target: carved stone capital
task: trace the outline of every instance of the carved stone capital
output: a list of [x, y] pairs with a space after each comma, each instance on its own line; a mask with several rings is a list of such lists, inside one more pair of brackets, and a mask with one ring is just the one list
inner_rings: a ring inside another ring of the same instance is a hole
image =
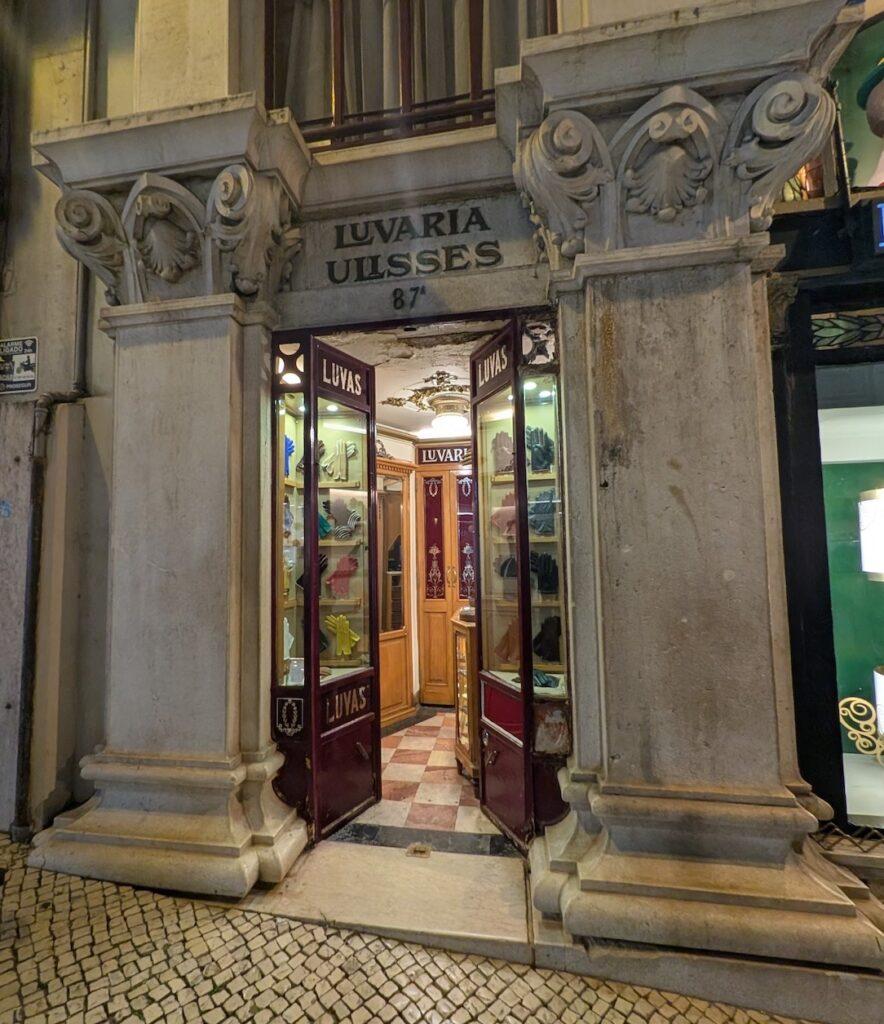
[[744, 95], [706, 96], [684, 84], [665, 88], [622, 120], [606, 114], [595, 122], [579, 110], [555, 110], [518, 143], [514, 175], [537, 224], [547, 258], [556, 270], [581, 253], [717, 238], [730, 238], [768, 229], [773, 204], [786, 181], [821, 148], [833, 127], [835, 104], [823, 87], [803, 71], [775, 74]]
[[[32, 137], [36, 166], [63, 191], [56, 210], [58, 236], [65, 250], [92, 270], [106, 285], [108, 302], [115, 305], [191, 298], [233, 292], [250, 302], [271, 302], [291, 271], [291, 261], [301, 243], [295, 220], [313, 158], [292, 119], [264, 111], [250, 93], [221, 100], [163, 110], [161, 117], [147, 113], [35, 133]], [[156, 161], [145, 173], [145, 159]]]
[[108, 303], [115, 305], [233, 292], [248, 300], [270, 301], [291, 268], [291, 260], [300, 246], [300, 230], [294, 225], [295, 207], [275, 176], [258, 174], [242, 163], [226, 167], [209, 186], [206, 202], [198, 196], [199, 182], [192, 189], [171, 178], [151, 173], [140, 175], [126, 194], [105, 195], [84, 189], [65, 190], [56, 207], [57, 233], [66, 251], [89, 267], [105, 283]]

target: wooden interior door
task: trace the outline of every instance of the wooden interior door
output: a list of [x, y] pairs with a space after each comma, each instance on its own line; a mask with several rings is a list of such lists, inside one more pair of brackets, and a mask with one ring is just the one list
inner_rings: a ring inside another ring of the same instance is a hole
[[450, 638], [451, 599], [452, 583], [450, 568], [451, 547], [450, 530], [450, 472], [441, 467], [431, 472], [421, 473], [418, 479], [419, 498], [418, 529], [420, 648], [420, 697], [422, 704], [453, 705], [454, 698], [453, 675], [453, 654]]
[[390, 459], [377, 459], [377, 481], [379, 649], [379, 672], [381, 724], [383, 728], [409, 717], [414, 708], [412, 658], [413, 660], [411, 609], [411, 490], [413, 466]]
[[423, 704], [453, 706], [455, 699], [453, 617], [473, 597], [475, 581], [472, 499], [472, 477], [469, 468], [461, 466], [440, 466], [418, 472], [418, 590], [420, 661], [420, 699]]

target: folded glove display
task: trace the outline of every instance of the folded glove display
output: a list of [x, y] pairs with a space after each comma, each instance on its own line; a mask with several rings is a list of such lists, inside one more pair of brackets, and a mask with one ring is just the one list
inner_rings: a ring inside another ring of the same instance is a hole
[[291, 459], [295, 451], [295, 441], [286, 435], [284, 443], [284, 475], [289, 478], [290, 472]]
[[540, 427], [528, 427], [526, 431], [526, 447], [530, 457], [530, 467], [532, 472], [548, 472], [552, 466], [555, 449], [553, 439]]
[[490, 517], [493, 525], [504, 537], [515, 537], [516, 523], [515, 492], [509, 492], [503, 500], [501, 507], [494, 509]]
[[[321, 459], [325, 452], [325, 445], [323, 441], [319, 440], [316, 447], [316, 455], [317, 459]], [[305, 467], [305, 461], [306, 453], [304, 454], [296, 465], [296, 471], [303, 474]]]
[[[324, 553], [320, 553], [319, 558], [319, 569], [320, 577], [324, 573], [328, 565], [328, 558]], [[303, 573], [297, 578], [296, 583], [299, 588], [303, 589], [304, 581], [304, 575]]]
[[537, 589], [540, 594], [551, 595], [558, 595], [559, 585], [559, 578], [557, 562], [550, 554], [540, 554], [536, 552], [530, 552], [530, 570], [536, 575]]
[[528, 502], [528, 521], [529, 527], [536, 535], [549, 536], [554, 533], [555, 515], [555, 492], [552, 488], [539, 492], [534, 500]]
[[493, 438], [491, 446], [494, 465], [495, 474], [511, 473], [514, 471], [514, 453], [513, 440], [507, 431], [501, 431]]
[[534, 638], [532, 648], [536, 656], [544, 661], [557, 664], [560, 660], [561, 619], [557, 614], [546, 618], [543, 622], [538, 633]]
[[519, 627], [517, 621], [512, 621], [494, 648], [494, 652], [498, 659], [503, 663], [518, 663], [519, 659], [520, 643]]
[[351, 459], [355, 458], [358, 452], [357, 444], [350, 441], [338, 440], [333, 446], [329, 455], [320, 462], [321, 467], [333, 481], [346, 482], [349, 478], [349, 463]]
[[325, 512], [334, 522], [333, 535], [338, 539], [347, 540], [353, 535], [362, 523], [362, 510], [360, 505], [348, 507], [343, 499], [338, 498], [334, 499], [325, 499], [322, 503]]
[[535, 669], [533, 672], [533, 684], [535, 688], [541, 688], [546, 689], [558, 687], [558, 681], [556, 677], [543, 671]]
[[321, 539], [326, 537], [330, 533], [332, 532], [332, 526], [328, 519], [321, 513], [318, 514], [319, 526], [319, 535]]
[[351, 628], [349, 620], [346, 615], [328, 615], [325, 620], [325, 624], [334, 638], [337, 656], [349, 657], [361, 638]]
[[343, 555], [338, 561], [334, 570], [325, 580], [334, 597], [344, 598], [349, 596], [350, 580], [358, 567], [358, 561], [353, 555]]
[[503, 578], [516, 578], [517, 574], [517, 565], [515, 557], [511, 556], [498, 556], [494, 563], [499, 575]]

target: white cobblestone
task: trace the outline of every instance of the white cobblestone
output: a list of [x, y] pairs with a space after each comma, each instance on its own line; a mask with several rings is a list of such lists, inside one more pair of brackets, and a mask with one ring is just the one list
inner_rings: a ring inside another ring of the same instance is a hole
[[487, 1024], [791, 1024], [801, 1023], [664, 992], [505, 963], [484, 957], [423, 948], [415, 945], [151, 892], [26, 868], [23, 850], [0, 834], [0, 865], [8, 868], [0, 906], [0, 1024], [308, 1024]]

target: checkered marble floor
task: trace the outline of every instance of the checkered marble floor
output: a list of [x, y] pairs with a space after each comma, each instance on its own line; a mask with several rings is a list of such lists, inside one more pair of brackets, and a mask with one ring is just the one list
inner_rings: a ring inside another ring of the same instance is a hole
[[381, 743], [382, 773], [382, 800], [357, 819], [357, 823], [499, 836], [499, 831], [480, 810], [477, 789], [459, 772], [454, 753], [455, 717], [454, 712], [439, 712], [433, 716], [382, 738]]
[[651, 989], [511, 964], [475, 954], [452, 953], [381, 937], [301, 922], [281, 917], [24, 867], [25, 850], [0, 833], [0, 866], [9, 868], [0, 898], [0, 1024], [339, 1024], [557, 1024], [791, 1024], [783, 1018]]

